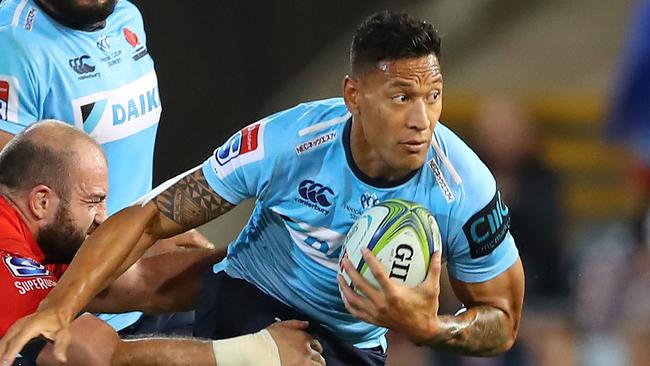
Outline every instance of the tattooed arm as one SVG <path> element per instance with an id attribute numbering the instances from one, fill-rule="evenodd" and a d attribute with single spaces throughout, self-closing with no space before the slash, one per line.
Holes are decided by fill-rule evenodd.
<path id="1" fill-rule="evenodd" d="M 70 311 L 69 316 L 73 316 L 79 311 L 100 291 L 136 262 L 156 240 L 170 237 L 201 225 L 219 216 L 234 207 L 214 192 L 207 183 L 200 168 L 188 173 L 171 186 L 142 206 L 129 207 L 112 216 L 95 231 L 83 244 L 68 269 L 55 288 L 41 304 L 40 310 L 56 305 L 65 305 Z"/>
<path id="2" fill-rule="evenodd" d="M 126 208 L 111 217 L 105 222 L 85 241 L 65 273 L 55 287 L 41 303 L 37 313 L 17 321 L 0 342 L 0 357 L 11 360 L 27 341 L 35 336 L 42 335 L 49 339 L 55 339 L 66 330 L 71 321 L 92 298 L 133 264 L 157 240 L 173 236 L 205 223 L 235 207 L 215 193 L 207 183 L 201 169 L 189 172 L 144 205 L 137 205 Z M 67 340 L 57 342 L 59 353 L 66 348 Z"/>

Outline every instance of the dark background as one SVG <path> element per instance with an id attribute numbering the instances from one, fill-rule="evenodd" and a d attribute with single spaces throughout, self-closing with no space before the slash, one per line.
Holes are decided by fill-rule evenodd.
<path id="1" fill-rule="evenodd" d="M 368 15 L 389 5 L 387 1 L 268 1 L 222 1 L 208 0 L 192 1 L 190 6 L 184 1 L 133 1 L 140 9 L 144 18 L 149 50 L 154 59 L 159 79 L 163 110 L 156 148 L 154 184 L 159 183 L 201 162 L 232 133 L 243 126 L 276 111 L 263 109 L 276 90 L 285 83 L 288 78 L 316 55 L 321 46 L 339 37 L 343 29 L 350 29 Z M 284 109 L 302 101 L 297 99 L 292 104 L 279 107 Z M 344 75 L 332 75 L 340 79 Z"/>

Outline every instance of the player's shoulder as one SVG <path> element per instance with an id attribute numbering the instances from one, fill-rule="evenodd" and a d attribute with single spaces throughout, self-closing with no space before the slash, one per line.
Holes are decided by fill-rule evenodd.
<path id="1" fill-rule="evenodd" d="M 435 130 L 435 137 L 452 167 L 447 167 L 441 161 L 438 174 L 442 175 L 448 183 L 448 188 L 453 197 L 451 205 L 458 220 L 463 220 L 479 211 L 493 200 L 497 194 L 496 182 L 490 170 L 474 151 L 455 133 L 445 125 L 438 123 Z M 458 182 L 454 178 L 449 169 L 454 169 L 457 174 Z"/>
<path id="2" fill-rule="evenodd" d="M 487 166 L 465 141 L 464 141 L 454 132 L 442 123 L 438 123 L 435 130 L 435 136 L 445 154 L 462 180 L 460 186 L 464 187 L 465 194 L 479 194 L 483 192 L 494 193 L 496 183 L 492 174 Z"/>
<path id="3" fill-rule="evenodd" d="M 38 36 L 39 31 L 33 32 L 35 23 L 39 10 L 33 2 L 24 0 L 4 0 L 0 2 L 0 36 L 5 44 L 4 42 L 24 39 L 27 40 Z"/>
<path id="4" fill-rule="evenodd" d="M 346 121 L 351 117 L 341 97 L 328 99 L 305 102 L 267 117 L 263 121 L 266 125 L 268 135 L 280 137 L 286 142 L 299 143 L 328 133 L 338 135 L 335 131 L 343 129 Z"/>
<path id="5" fill-rule="evenodd" d="M 13 51 L 9 53 L 12 57 L 7 57 L 6 60 L 22 60 L 26 62 L 40 62 L 48 59 L 48 54 L 52 53 L 51 44 L 56 41 L 57 34 L 54 30 L 55 26 L 50 18 L 31 0 L 4 0 L 0 2 L 0 44 L 5 45 Z"/>
<path id="6" fill-rule="evenodd" d="M 117 3 L 113 12 L 107 20 L 110 26 L 115 24 L 120 27 L 126 24 L 132 22 L 136 24 L 134 26 L 143 27 L 143 19 L 140 11 L 137 6 L 130 1 L 126 0 L 121 0 L 117 2 Z"/>

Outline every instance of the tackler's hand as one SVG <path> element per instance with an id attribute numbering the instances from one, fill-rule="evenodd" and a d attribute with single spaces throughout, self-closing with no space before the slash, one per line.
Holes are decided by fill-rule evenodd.
<path id="1" fill-rule="evenodd" d="M 3 366 L 8 366 L 12 364 L 17 355 L 30 340 L 40 336 L 42 336 L 54 342 L 54 356 L 61 362 L 66 363 L 66 351 L 70 342 L 71 336 L 69 330 L 69 324 L 72 317 L 67 310 L 45 309 L 22 318 L 15 322 L 0 341 L 0 358 Z"/>

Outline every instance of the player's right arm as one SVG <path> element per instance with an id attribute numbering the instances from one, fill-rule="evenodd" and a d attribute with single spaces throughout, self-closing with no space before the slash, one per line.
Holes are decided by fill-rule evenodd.
<path id="1" fill-rule="evenodd" d="M 322 349 L 321 345 L 305 331 L 307 322 L 289 321 L 273 324 L 263 332 L 221 341 L 215 341 L 192 338 L 146 338 L 130 340 L 120 340 L 116 332 L 105 322 L 89 314 L 84 314 L 71 323 L 70 328 L 71 342 L 66 354 L 66 366 L 83 366 L 87 365 L 102 366 L 135 365 L 143 366 L 154 365 L 203 365 L 230 366 L 251 364 L 309 366 L 324 365 L 324 361 L 320 353 Z M 47 343 L 40 351 L 32 350 L 37 355 L 25 354 L 29 360 L 35 359 L 38 366 L 62 365 L 54 356 L 52 343 Z M 267 332 L 278 349 L 274 364 L 269 356 L 264 359 L 265 343 L 257 344 L 253 342 Z M 222 343 L 239 342 L 243 339 L 249 341 L 248 347 L 263 347 L 257 350 L 248 348 L 246 353 L 241 352 L 241 348 L 229 350 L 223 348 Z"/>
<path id="2" fill-rule="evenodd" d="M 0 342 L 0 359 L 12 362 L 15 356 L 29 340 L 40 335 L 55 341 L 60 336 L 59 331 L 65 328 L 87 303 L 100 291 L 127 269 L 157 240 L 170 237 L 201 225 L 230 210 L 234 205 L 225 200 L 210 188 L 200 168 L 187 173 L 179 178 L 170 186 L 144 204 L 129 207 L 112 216 L 96 230 L 83 244 L 68 269 L 51 292 L 41 303 L 38 312 L 16 322 Z M 63 359 L 67 343 L 67 338 L 55 344 L 56 352 Z"/>

